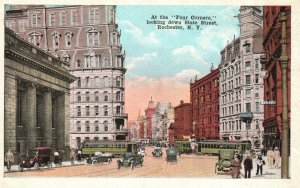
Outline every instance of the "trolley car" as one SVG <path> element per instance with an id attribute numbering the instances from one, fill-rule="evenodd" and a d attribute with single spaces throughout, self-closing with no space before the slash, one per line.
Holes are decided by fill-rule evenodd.
<path id="1" fill-rule="evenodd" d="M 124 153 L 130 153 L 137 154 L 137 144 L 133 142 L 119 141 L 85 141 L 82 145 L 81 150 L 83 158 L 84 157 L 90 156 L 94 156 L 95 152 L 110 153 L 115 157 L 124 155 Z"/>
<path id="2" fill-rule="evenodd" d="M 174 142 L 174 146 L 179 154 L 191 154 L 192 152 L 191 145 L 189 141 L 187 140 L 175 140 Z"/>

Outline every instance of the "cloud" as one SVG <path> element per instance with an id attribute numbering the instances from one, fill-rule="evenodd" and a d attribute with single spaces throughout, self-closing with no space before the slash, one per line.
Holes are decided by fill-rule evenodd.
<path id="1" fill-rule="evenodd" d="M 161 41 L 157 38 L 156 33 L 152 32 L 145 34 L 143 30 L 133 24 L 131 21 L 127 20 L 121 20 L 119 23 L 122 28 L 125 28 L 124 31 L 132 35 L 134 39 L 138 41 L 139 43 L 144 44 L 159 44 L 160 42 Z"/>
<path id="2" fill-rule="evenodd" d="M 179 48 L 178 48 L 172 51 L 172 55 L 174 56 L 175 62 L 180 63 L 196 63 L 207 64 L 207 62 L 206 62 L 201 54 L 194 46 L 190 45 L 186 45 Z"/>
<path id="3" fill-rule="evenodd" d="M 131 70 L 136 67 L 136 65 L 140 64 L 147 63 L 153 59 L 153 58 L 157 56 L 158 55 L 154 52 L 150 53 L 148 53 L 141 55 L 143 56 L 137 57 L 128 57 L 126 58 L 127 62 L 126 68 L 129 70 Z"/>
<path id="4" fill-rule="evenodd" d="M 202 77 L 203 76 L 202 73 L 199 72 L 199 71 L 192 69 L 186 69 L 184 70 L 183 70 L 175 75 L 175 79 L 178 81 L 185 83 L 189 83 L 192 78 L 195 78 L 196 74 L 198 78 Z"/>

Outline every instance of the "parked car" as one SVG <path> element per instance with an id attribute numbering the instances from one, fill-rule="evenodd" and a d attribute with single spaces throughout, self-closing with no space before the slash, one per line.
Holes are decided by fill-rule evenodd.
<path id="1" fill-rule="evenodd" d="M 124 156 L 124 158 L 120 160 L 117 160 L 117 167 L 119 170 L 122 166 L 127 167 L 131 167 L 132 169 L 133 170 L 135 166 L 139 165 L 143 166 L 143 156 L 131 153 L 125 153 Z"/>
<path id="2" fill-rule="evenodd" d="M 177 150 L 173 148 L 168 148 L 166 151 L 166 159 L 167 163 L 170 162 L 176 162 L 177 164 Z"/>
<path id="3" fill-rule="evenodd" d="M 163 153 L 161 148 L 155 148 L 153 152 L 152 153 L 153 157 L 162 157 L 162 155 Z"/>
<path id="4" fill-rule="evenodd" d="M 220 149 L 219 152 L 218 160 L 215 167 L 215 173 L 217 174 L 221 172 L 229 173 L 231 170 L 231 161 L 235 152 L 234 150 L 230 149 Z"/>
<path id="5" fill-rule="evenodd" d="M 92 164 L 93 166 L 100 163 L 106 162 L 111 163 L 113 155 L 114 154 L 109 153 L 95 152 L 95 154 L 96 155 L 92 156 L 86 158 L 86 163 L 88 164 Z"/>
<path id="6" fill-rule="evenodd" d="M 51 148 L 47 147 L 36 147 L 29 151 L 29 152 L 26 158 L 22 160 L 20 164 L 19 165 L 19 169 L 21 172 L 25 168 L 31 169 L 33 166 L 35 170 L 37 170 L 41 167 L 47 166 L 45 167 L 51 167 L 51 158 L 52 152 Z"/>

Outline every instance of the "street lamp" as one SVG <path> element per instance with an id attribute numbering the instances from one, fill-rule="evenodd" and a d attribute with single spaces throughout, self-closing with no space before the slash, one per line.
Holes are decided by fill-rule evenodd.
<path id="1" fill-rule="evenodd" d="M 287 19 L 285 11 L 284 10 L 280 12 L 281 32 L 281 37 L 280 41 L 281 47 L 281 53 L 279 58 L 274 58 L 267 50 L 265 53 L 269 54 L 272 59 L 279 61 L 281 66 L 282 82 L 282 117 L 281 148 L 282 155 L 281 160 L 281 178 L 285 179 L 289 178 L 289 158 L 288 154 L 289 144 L 289 137 L 288 132 L 289 128 L 288 123 L 288 98 L 287 89 L 288 83 L 287 79 L 288 61 L 289 60 L 287 52 L 287 38 L 286 40 L 287 30 L 286 25 Z M 266 63 L 266 59 L 265 56 L 261 56 L 261 60 L 262 66 Z"/>
<path id="2" fill-rule="evenodd" d="M 192 137 L 195 137 L 195 128 L 196 122 L 194 120 L 193 122 L 192 125 L 193 123 L 192 132 Z"/>

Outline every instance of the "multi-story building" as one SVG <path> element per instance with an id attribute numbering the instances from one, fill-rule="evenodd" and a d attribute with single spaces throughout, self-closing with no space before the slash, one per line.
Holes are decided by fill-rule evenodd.
<path id="1" fill-rule="evenodd" d="M 145 135 L 144 138 L 151 139 L 152 139 L 152 116 L 156 109 L 155 110 L 155 105 L 153 100 L 152 102 L 152 96 L 151 99 L 149 102 L 147 109 L 145 111 L 145 119 L 146 123 L 144 129 L 145 127 L 144 132 Z"/>
<path id="2" fill-rule="evenodd" d="M 196 80 L 192 83 L 190 83 L 191 109 L 191 123 L 192 129 L 191 129 L 193 133 L 195 138 L 218 139 L 219 137 L 219 80 L 220 72 L 218 68 L 214 70 L 213 65 L 211 68 L 211 72 L 205 76 L 198 80 Z"/>
<path id="3" fill-rule="evenodd" d="M 4 148 L 6 152 L 9 147 L 15 155 L 15 161 L 18 161 L 20 156 L 27 153 L 28 151 L 37 146 L 45 146 L 55 148 L 62 150 L 66 149 L 66 154 L 69 150 L 70 122 L 70 110 L 69 106 L 70 100 L 70 85 L 76 78 L 68 72 L 68 68 L 69 64 L 62 61 L 50 54 L 33 45 L 17 36 L 12 30 L 5 28 L 5 34 L 4 83 Z"/>
<path id="4" fill-rule="evenodd" d="M 219 65 L 220 73 L 220 138 L 228 140 L 247 140 L 251 141 L 253 147 L 259 147 L 262 143 L 262 129 L 263 113 L 262 100 L 261 100 L 263 93 L 263 81 L 260 75 L 260 71 L 261 67 L 260 62 L 260 56 L 262 52 L 262 24 L 261 7 L 245 6 L 241 6 L 239 15 L 240 27 L 240 38 L 235 39 L 224 48 L 221 52 L 221 64 Z M 243 114 L 248 114 L 248 123 L 241 121 L 240 116 Z"/>
<path id="5" fill-rule="evenodd" d="M 138 141 L 140 139 L 144 139 L 145 137 L 145 128 L 146 130 L 145 126 L 146 124 L 145 118 L 146 119 L 144 116 L 140 115 L 140 111 L 137 119 L 137 127 L 138 131 L 137 136 Z"/>
<path id="6" fill-rule="evenodd" d="M 181 140 L 185 138 L 191 138 L 193 133 L 192 130 L 192 125 L 190 122 L 191 117 L 190 114 L 190 103 L 183 103 L 185 102 L 181 100 L 179 105 L 175 107 L 174 106 L 175 121 L 173 127 L 173 138 L 169 140 L 177 140 L 175 139 Z M 170 143 L 173 144 L 173 142 Z"/>
<path id="7" fill-rule="evenodd" d="M 137 138 L 137 134 L 138 128 L 137 130 L 138 124 L 136 121 L 129 120 L 131 121 L 128 121 L 127 126 L 129 136 L 128 136 L 130 141 L 135 141 L 139 140 Z"/>
<path id="8" fill-rule="evenodd" d="M 70 104 L 71 118 L 70 135 L 71 146 L 77 148 L 83 140 L 87 140 L 91 139 L 96 140 L 108 139 L 113 140 L 126 140 L 128 133 L 125 128 L 127 116 L 124 112 L 124 75 L 126 71 L 124 67 L 124 55 L 120 41 L 120 33 L 117 29 L 116 18 L 116 6 L 102 5 L 88 5 L 86 6 L 64 6 L 60 7 L 30 6 L 12 6 L 10 11 L 6 11 L 5 20 L 7 27 L 11 28 L 21 37 L 40 48 L 52 54 L 56 57 L 66 62 L 70 65 L 69 69 L 72 75 L 76 76 L 77 80 L 71 84 Z"/>
<path id="9" fill-rule="evenodd" d="M 172 107 L 171 103 L 167 102 L 166 103 L 160 102 L 158 102 L 156 106 L 155 111 L 152 115 L 152 119 L 151 117 L 152 123 L 151 122 L 152 128 L 152 139 L 155 140 L 167 141 L 168 137 L 168 136 L 165 135 L 168 133 L 167 126 L 168 128 L 168 121 L 170 125 L 171 119 L 167 120 L 169 119 L 167 118 L 172 118 L 171 113 L 172 112 L 168 110 L 173 108 Z M 173 119 L 174 121 L 174 117 L 173 115 Z M 169 113 L 169 117 L 168 116 Z"/>
<path id="10" fill-rule="evenodd" d="M 288 121 L 288 125 L 290 125 L 290 118 L 291 86 L 291 60 L 291 7 L 271 6 L 264 6 L 263 12 L 264 26 L 263 32 L 264 38 L 263 45 L 264 51 L 268 52 L 266 66 L 267 75 L 264 81 L 264 100 L 271 103 L 264 105 L 264 120 L 263 124 L 264 130 L 264 144 L 267 148 L 276 146 L 280 148 L 281 141 L 283 104 L 282 101 L 282 75 L 281 66 L 280 61 L 271 57 L 280 58 L 281 48 L 281 30 L 280 11 L 285 12 L 286 18 L 286 30 L 286 40 L 288 61 L 287 82 Z"/>

